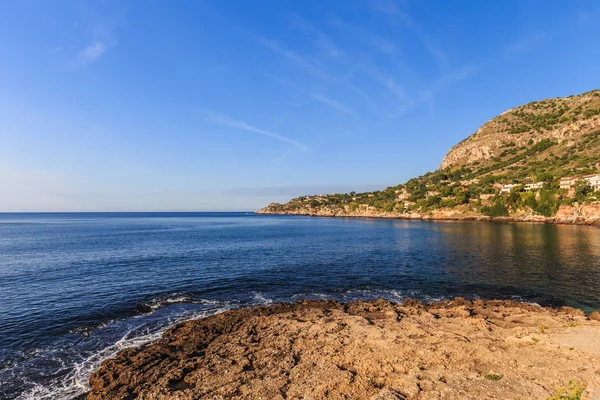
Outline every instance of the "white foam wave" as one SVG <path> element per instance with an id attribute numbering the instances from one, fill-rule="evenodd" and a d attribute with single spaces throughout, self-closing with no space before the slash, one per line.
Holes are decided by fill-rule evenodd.
<path id="1" fill-rule="evenodd" d="M 155 298 L 143 304 L 143 305 L 147 307 L 153 311 L 171 304 L 191 302 L 194 302 L 192 296 L 188 294 L 184 293 L 175 293 L 168 296 Z"/>
<path id="2" fill-rule="evenodd" d="M 220 313 L 232 308 L 232 303 L 206 300 L 202 303 L 213 306 L 209 309 L 183 314 L 173 317 L 156 327 L 142 327 L 134 324 L 119 337 L 115 342 L 84 358 L 80 361 L 70 365 L 63 362 L 58 372 L 68 370 L 66 374 L 48 384 L 42 384 L 23 379 L 23 386 L 30 387 L 15 399 L 20 400 L 43 400 L 72 399 L 87 393 L 90 389 L 88 382 L 89 376 L 98 368 L 102 361 L 111 358 L 124 349 L 136 347 L 158 340 L 167 328 L 175 324 L 190 320 L 203 318 Z M 110 325 L 100 329 L 111 329 Z"/>
<path id="3" fill-rule="evenodd" d="M 296 294 L 290 297 L 292 301 L 303 299 L 328 300 L 334 300 L 343 302 L 358 301 L 365 301 L 376 300 L 382 298 L 392 302 L 398 303 L 406 300 L 410 298 L 414 298 L 426 302 L 446 301 L 447 297 L 439 296 L 435 297 L 421 294 L 419 290 L 408 290 L 406 291 L 390 289 L 355 289 L 342 292 L 327 293 L 315 292 L 309 292 Z"/>
<path id="4" fill-rule="evenodd" d="M 252 297 L 253 301 L 253 305 L 269 305 L 273 303 L 273 299 L 266 297 L 263 293 L 259 292 L 254 292 Z"/>

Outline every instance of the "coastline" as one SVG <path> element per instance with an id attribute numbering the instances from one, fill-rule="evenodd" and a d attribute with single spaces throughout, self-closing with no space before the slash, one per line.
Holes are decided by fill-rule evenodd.
<path id="1" fill-rule="evenodd" d="M 304 211 L 297 212 L 293 211 L 273 211 L 262 209 L 255 212 L 255 214 L 268 215 L 284 215 L 335 218 L 357 218 L 378 219 L 407 220 L 439 222 L 459 222 L 464 221 L 526 223 L 592 226 L 600 227 L 600 214 L 596 215 L 583 216 L 571 215 L 562 215 L 553 217 L 535 216 L 533 215 L 525 216 L 491 217 L 480 215 L 464 215 L 437 213 L 423 214 L 413 213 L 409 214 L 383 213 L 372 212 L 364 213 L 349 213 L 341 211 L 334 211 L 328 210 L 324 212 L 320 211 L 316 212 Z"/>
<path id="2" fill-rule="evenodd" d="M 581 310 L 565 307 L 558 309 L 511 301 L 492 300 L 488 301 L 457 299 L 424 304 L 414 299 L 395 304 L 385 300 L 345 303 L 317 300 L 232 310 L 206 318 L 178 324 L 167 330 L 159 341 L 134 349 L 125 350 L 106 362 L 90 377 L 91 390 L 87 396 L 89 400 L 132 398 L 174 399 L 328 399 L 347 398 L 381 400 L 392 399 L 479 399 L 549 398 L 565 388 L 578 391 L 589 400 L 600 393 L 600 323 L 600 313 L 594 312 L 586 316 Z"/>

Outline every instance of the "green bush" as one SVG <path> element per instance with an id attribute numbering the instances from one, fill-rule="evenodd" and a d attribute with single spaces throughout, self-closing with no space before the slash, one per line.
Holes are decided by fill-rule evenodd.
<path id="1" fill-rule="evenodd" d="M 490 206 L 485 206 L 481 208 L 481 212 L 485 215 L 491 217 L 495 217 L 508 216 L 509 214 L 508 208 L 501 202 L 496 202 L 493 206 L 489 207 Z"/>

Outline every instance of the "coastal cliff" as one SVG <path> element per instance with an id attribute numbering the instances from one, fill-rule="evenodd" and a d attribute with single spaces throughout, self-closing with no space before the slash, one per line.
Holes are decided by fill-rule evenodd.
<path id="1" fill-rule="evenodd" d="M 507 111 L 487 122 L 472 135 L 451 148 L 443 159 L 440 169 L 410 180 L 405 183 L 372 192 L 307 195 L 292 199 L 284 204 L 272 203 L 256 212 L 260 214 L 282 214 L 339 217 L 360 217 L 432 220 L 494 220 L 575 224 L 600 224 L 600 89 L 579 95 L 533 102 Z"/>
<path id="2" fill-rule="evenodd" d="M 121 351 L 114 359 L 105 361 L 90 378 L 89 400 L 112 399 L 344 399 L 398 400 L 403 399 L 557 399 L 568 393 L 590 400 L 600 393 L 600 316 L 597 312 L 586 316 L 582 311 L 566 307 L 555 309 L 508 301 L 471 301 L 459 298 L 452 301 L 425 304 L 410 299 L 398 305 L 384 300 L 344 304 L 332 301 L 309 301 L 230 311 L 204 319 L 186 322 L 170 328 L 159 341 L 141 348 Z"/>
<path id="3" fill-rule="evenodd" d="M 382 211 L 378 208 L 365 205 L 353 210 L 348 207 L 342 209 L 325 207 L 314 209 L 308 208 L 286 209 L 284 205 L 272 203 L 266 207 L 257 211 L 256 214 L 285 215 L 295 215 L 321 217 L 371 218 L 413 220 L 436 221 L 493 221 L 516 222 L 547 223 L 600 226 L 600 203 L 577 205 L 561 205 L 555 216 L 548 217 L 532 213 L 522 212 L 512 216 L 505 216 L 491 217 L 466 209 L 452 208 L 440 209 L 423 213 L 415 212 L 403 213 Z"/>

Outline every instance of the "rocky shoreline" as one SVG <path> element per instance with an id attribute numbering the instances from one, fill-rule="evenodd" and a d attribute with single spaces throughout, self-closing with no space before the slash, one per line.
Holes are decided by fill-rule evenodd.
<path id="1" fill-rule="evenodd" d="M 562 206 L 555 217 L 546 217 L 538 215 L 527 214 L 505 217 L 490 217 L 475 213 L 457 213 L 452 210 L 439 211 L 428 213 L 406 213 L 402 214 L 389 212 L 380 212 L 376 210 L 367 208 L 364 210 L 348 211 L 340 209 L 326 208 L 315 210 L 306 209 L 294 210 L 283 210 L 281 205 L 273 203 L 257 211 L 256 214 L 271 215 L 291 215 L 319 217 L 363 218 L 432 221 L 486 221 L 530 223 L 542 223 L 572 225 L 587 225 L 600 227 L 600 204 L 591 204 L 578 207 Z"/>
<path id="2" fill-rule="evenodd" d="M 427 304 L 412 300 L 397 304 L 385 301 L 342 303 L 331 301 L 308 301 L 228 311 L 218 315 L 177 325 L 165 332 L 161 340 L 136 349 L 125 350 L 106 362 L 90 377 L 91 390 L 87 399 L 371 399 L 547 399 L 568 391 L 581 394 L 583 399 L 593 399 L 600 394 L 600 313 L 596 312 L 586 316 L 581 310 L 566 307 L 556 309 L 509 301 L 472 301 L 458 298 L 454 300 Z"/>

